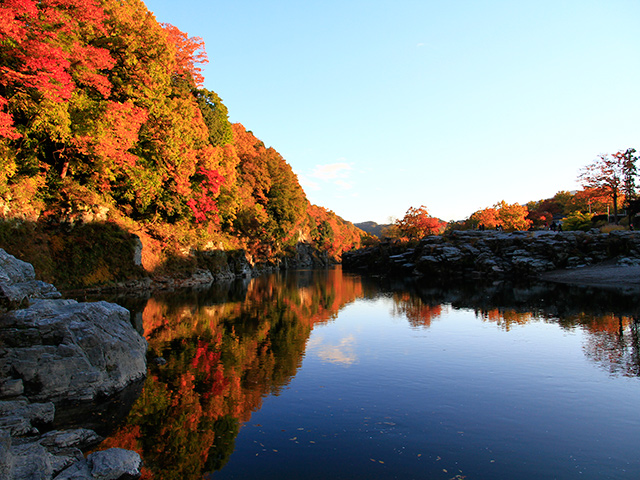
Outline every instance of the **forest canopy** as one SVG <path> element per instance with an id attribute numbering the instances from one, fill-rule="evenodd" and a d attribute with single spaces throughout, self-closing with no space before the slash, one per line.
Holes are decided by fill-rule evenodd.
<path id="1" fill-rule="evenodd" d="M 74 223 L 82 219 L 109 220 L 141 235 L 146 246 L 157 246 L 156 264 L 168 251 L 221 243 L 230 248 L 244 248 L 257 257 L 269 258 L 284 255 L 302 240 L 331 251 L 338 259 L 342 251 L 359 245 L 360 230 L 320 207 L 312 207 L 289 164 L 275 149 L 268 147 L 241 124 L 230 124 L 227 109 L 216 92 L 205 89 L 201 66 L 208 61 L 202 38 L 190 36 L 173 25 L 158 22 L 141 0 L 5 0 L 0 8 L 0 215 L 5 219 Z M 155 266 L 147 257 L 148 268 Z"/>

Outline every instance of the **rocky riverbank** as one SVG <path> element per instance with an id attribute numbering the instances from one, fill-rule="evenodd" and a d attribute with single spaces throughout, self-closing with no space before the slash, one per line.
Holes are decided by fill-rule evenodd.
<path id="1" fill-rule="evenodd" d="M 630 231 L 616 231 L 606 234 L 597 231 L 587 232 L 519 232 L 509 233 L 489 231 L 456 231 L 446 235 L 426 237 L 411 247 L 401 244 L 384 244 L 343 254 L 343 268 L 347 270 L 374 273 L 409 275 L 435 279 L 442 278 L 539 278 L 546 272 L 571 270 L 602 264 L 631 267 L 640 265 L 640 232 Z M 549 281 L 558 279 L 563 275 L 548 276 Z"/>
<path id="2" fill-rule="evenodd" d="M 125 294 L 132 291 L 137 295 L 141 295 L 155 291 L 173 291 L 181 289 L 206 289 L 215 283 L 250 278 L 287 269 L 310 268 L 323 268 L 336 263 L 335 259 L 331 259 L 327 253 L 319 250 L 308 243 L 301 242 L 296 245 L 295 250 L 290 256 L 275 259 L 268 262 L 262 262 L 256 261 L 244 250 L 227 251 L 223 250 L 207 250 L 190 252 L 187 254 L 197 266 L 192 272 L 173 272 L 166 274 L 151 274 L 146 277 L 85 288 L 76 292 L 83 294 L 110 293 Z M 141 267 L 141 245 L 138 241 L 134 254 L 134 262 Z M 67 290 L 73 294 L 75 290 Z"/>
<path id="3" fill-rule="evenodd" d="M 138 478 L 141 460 L 137 453 L 120 449 L 113 449 L 94 453 L 85 458 L 82 453 L 102 440 L 94 430 L 76 427 L 78 418 L 72 426 L 59 425 L 57 411 L 71 405 L 85 405 L 112 396 L 137 383 L 146 375 L 146 342 L 131 325 L 128 310 L 108 302 L 82 303 L 64 299 L 52 285 L 36 281 L 33 267 L 0 250 L 0 480 L 43 479 L 113 479 Z"/>

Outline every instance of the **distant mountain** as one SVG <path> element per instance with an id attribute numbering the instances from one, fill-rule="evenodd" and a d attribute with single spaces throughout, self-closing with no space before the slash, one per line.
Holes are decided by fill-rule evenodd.
<path id="1" fill-rule="evenodd" d="M 368 221 L 366 222 L 359 223 L 353 224 L 358 228 L 370 234 L 375 235 L 381 238 L 383 229 L 384 229 L 392 225 L 390 224 L 378 224 L 372 221 Z"/>

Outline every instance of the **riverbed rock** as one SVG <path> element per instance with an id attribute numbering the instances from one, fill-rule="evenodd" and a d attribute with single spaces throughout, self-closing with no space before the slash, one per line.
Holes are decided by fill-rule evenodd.
<path id="1" fill-rule="evenodd" d="M 107 450 L 96 452 L 89 455 L 86 460 L 82 460 L 75 463 L 55 477 L 55 480 L 123 480 L 136 479 L 140 477 L 140 470 L 142 463 L 140 456 L 135 452 L 118 448 L 112 448 Z"/>
<path id="2" fill-rule="evenodd" d="M 0 313 L 7 310 L 27 305 L 29 301 L 33 299 L 52 298 L 59 298 L 62 296 L 53 285 L 40 281 L 36 280 L 33 266 L 26 262 L 19 260 L 2 249 L 0 249 Z"/>
<path id="3" fill-rule="evenodd" d="M 81 303 L 71 300 L 61 300 L 59 292 L 51 285 L 36 281 L 33 267 L 0 249 L 0 480 L 49 480 L 53 478 L 122 479 L 139 477 L 140 457 L 134 452 L 117 449 L 94 453 L 85 459 L 82 451 L 97 445 L 102 440 L 94 431 L 84 428 L 62 428 L 51 430 L 56 420 L 56 407 L 110 396 L 138 383 L 146 374 L 146 342 L 132 326 L 128 310 L 108 302 Z M 77 475 L 70 476 L 63 472 L 73 471 L 75 464 Z"/>
<path id="4" fill-rule="evenodd" d="M 97 445 L 101 439 L 94 431 L 83 429 L 75 429 L 62 432 L 54 431 L 39 437 L 12 438 L 4 431 L 0 431 L 0 480 L 9 479 L 15 480 L 30 479 L 36 479 L 49 480 L 77 463 L 86 462 L 82 453 L 82 449 Z M 114 474 L 113 478 L 118 478 L 115 474 L 123 469 L 116 463 L 113 470 Z"/>
<path id="5" fill-rule="evenodd" d="M 38 433 L 36 425 L 50 424 L 54 421 L 55 408 L 53 403 L 31 403 L 25 398 L 19 398 L 14 400 L 0 401 L 0 429 L 9 432 L 10 435 L 17 436 Z"/>
<path id="6" fill-rule="evenodd" d="M 12 311 L 0 317 L 0 338 L 3 344 L 0 354 L 0 377 L 7 379 L 22 380 L 25 396 L 31 401 L 86 401 L 115 393 L 145 376 L 147 343 L 132 327 L 129 317 L 129 311 L 115 304 L 102 301 L 93 303 L 79 303 L 73 300 L 41 300 L 24 309 Z"/>

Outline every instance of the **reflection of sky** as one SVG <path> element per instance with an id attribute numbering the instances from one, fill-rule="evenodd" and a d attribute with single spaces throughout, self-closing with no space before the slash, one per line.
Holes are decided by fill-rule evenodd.
<path id="1" fill-rule="evenodd" d="M 326 343 L 322 336 L 317 336 L 309 340 L 306 352 L 315 354 L 324 362 L 344 365 L 347 366 L 357 363 L 357 356 L 355 350 L 356 341 L 354 336 L 351 334 L 343 338 L 336 344 Z"/>
<path id="2" fill-rule="evenodd" d="M 225 468 L 214 475 L 217 480 L 240 478 L 347 478 L 351 479 L 426 478 L 517 478 L 521 480 L 548 478 L 599 480 L 603 478 L 640 478 L 640 466 L 634 441 L 640 428 L 637 400 L 640 396 L 640 383 L 635 379 L 614 377 L 598 368 L 582 353 L 586 331 L 527 314 L 506 319 L 498 308 L 481 317 L 472 309 L 444 307 L 438 321 L 417 330 L 406 316 L 393 316 L 393 298 L 379 297 L 373 300 L 357 300 L 341 309 L 333 322 L 314 325 L 301 367 L 286 388 L 267 399 L 236 439 L 236 451 Z"/>

